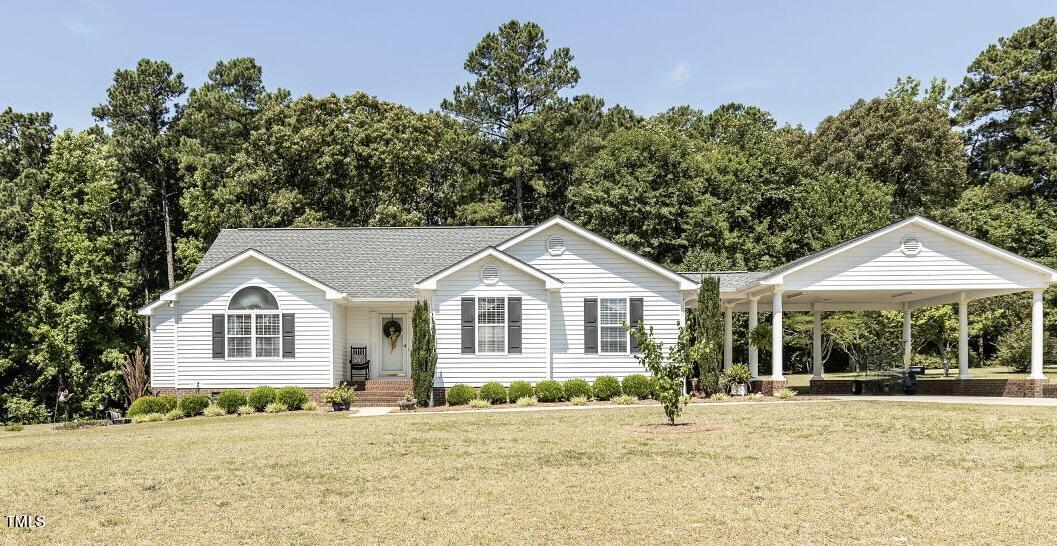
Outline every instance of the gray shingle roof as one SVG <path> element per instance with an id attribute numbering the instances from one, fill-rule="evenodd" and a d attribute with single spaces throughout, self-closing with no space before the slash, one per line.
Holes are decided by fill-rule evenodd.
<path id="1" fill-rule="evenodd" d="M 767 276 L 767 272 L 737 271 L 718 271 L 714 272 L 684 272 L 680 274 L 695 282 L 700 283 L 703 277 L 710 276 L 718 277 L 720 281 L 720 291 L 725 292 L 736 291 L 749 284 Z"/>
<path id="2" fill-rule="evenodd" d="M 306 275 L 347 294 L 351 298 L 415 298 L 414 283 L 486 247 L 499 244 L 531 228 L 523 226 L 509 227 L 347 228 L 251 228 L 222 230 L 197 267 L 192 278 L 249 249 L 254 249 Z"/>

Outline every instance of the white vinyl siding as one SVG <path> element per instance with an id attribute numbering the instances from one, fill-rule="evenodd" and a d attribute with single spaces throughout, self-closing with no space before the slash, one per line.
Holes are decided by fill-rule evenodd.
<path id="1" fill-rule="evenodd" d="M 469 264 L 438 282 L 437 288 L 430 298 L 437 332 L 438 361 L 435 385 L 439 387 L 449 387 L 454 384 L 465 383 L 477 387 L 489 381 L 498 381 L 506 385 L 515 380 L 538 381 L 548 377 L 548 313 L 547 306 L 548 294 L 543 281 L 504 263 L 485 258 L 475 263 Z M 479 352 L 473 354 L 461 354 L 461 301 L 463 297 L 499 298 L 522 297 L 522 352 L 518 354 L 506 354 L 507 331 L 503 332 L 503 354 L 491 354 Z M 493 285 L 485 284 L 479 273 L 482 267 L 488 264 L 496 265 L 500 271 L 500 279 Z M 475 327 L 475 337 L 480 338 L 480 327 Z M 508 316 L 504 311 L 503 322 L 506 329 Z M 475 346 L 480 348 L 480 340 L 475 338 Z"/>
<path id="2" fill-rule="evenodd" d="M 510 247 L 506 252 L 563 281 L 561 292 L 551 294 L 551 340 L 553 379 L 583 378 L 592 381 L 599 375 L 612 375 L 622 379 L 629 374 L 649 374 L 629 352 L 584 354 L 584 298 L 643 298 L 644 326 L 653 327 L 655 337 L 667 346 L 674 345 L 678 337 L 678 326 L 683 320 L 683 296 L 676 282 L 617 253 L 601 247 L 569 230 L 554 226 Z M 548 250 L 548 239 L 555 234 L 561 235 L 566 249 L 559 255 L 552 255 Z M 601 335 L 601 305 L 599 311 L 599 335 Z"/>
<path id="3" fill-rule="evenodd" d="M 150 345 L 149 372 L 152 387 L 174 387 L 175 378 L 175 347 L 174 308 L 163 305 L 154 310 L 150 318 Z"/>
<path id="4" fill-rule="evenodd" d="M 865 289 L 869 290 L 959 288 L 1002 289 L 1044 285 L 1044 275 L 946 236 L 918 226 L 906 226 L 831 256 L 818 263 L 787 275 L 783 282 L 785 290 L 810 289 Z M 920 242 L 920 250 L 916 255 L 906 256 L 901 249 L 902 240 L 912 236 Z"/>
<path id="5" fill-rule="evenodd" d="M 181 293 L 177 305 L 179 311 L 178 378 L 180 388 L 218 389 L 232 387 L 251 387 L 260 385 L 318 387 L 333 386 L 332 352 L 334 348 L 331 333 L 330 303 L 325 298 L 323 291 L 255 259 L 251 259 L 236 265 Z M 230 297 L 240 289 L 251 284 L 268 289 L 277 300 L 282 313 L 295 314 L 295 358 L 274 358 L 270 359 L 240 358 L 213 359 L 211 346 L 212 314 L 226 314 Z M 167 386 L 155 381 L 152 373 L 152 385 Z M 262 332 L 271 330 L 262 326 Z M 152 353 L 152 364 L 156 358 Z"/>

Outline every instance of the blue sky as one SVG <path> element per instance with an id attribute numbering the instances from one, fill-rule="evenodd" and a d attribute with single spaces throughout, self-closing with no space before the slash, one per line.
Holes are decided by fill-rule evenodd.
<path id="1" fill-rule="evenodd" d="M 780 123 L 801 123 L 809 127 L 860 98 L 880 95 L 901 75 L 942 76 L 959 83 L 970 61 L 992 41 L 1055 11 L 1052 2 L 951 1 L 947 2 L 555 2 L 540 0 L 523 4 L 492 1 L 442 2 L 252 2 L 186 1 L 171 3 L 88 0 L 71 2 L 24 2 L 4 4 L 0 26 L 4 53 L 0 58 L 0 106 L 23 111 L 51 110 L 59 127 L 85 128 L 93 123 L 89 109 L 103 100 L 114 69 L 133 66 L 141 56 L 167 60 L 195 87 L 217 60 L 240 56 L 254 56 L 263 67 L 267 86 L 288 88 L 296 94 L 363 91 L 422 110 L 433 108 L 468 76 L 461 68 L 466 55 L 482 35 L 509 19 L 534 20 L 543 26 L 553 46 L 570 46 L 583 77 L 575 92 L 588 92 L 648 115 L 683 103 L 708 110 L 734 100 L 769 109 Z"/>

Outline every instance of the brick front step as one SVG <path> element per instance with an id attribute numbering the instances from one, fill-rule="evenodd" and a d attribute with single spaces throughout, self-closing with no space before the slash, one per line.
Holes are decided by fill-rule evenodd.
<path id="1" fill-rule="evenodd" d="M 405 380 L 370 380 L 365 382 L 361 381 L 351 382 L 351 386 L 358 392 L 373 392 L 398 393 L 402 396 L 405 391 L 413 389 L 411 381 Z"/>

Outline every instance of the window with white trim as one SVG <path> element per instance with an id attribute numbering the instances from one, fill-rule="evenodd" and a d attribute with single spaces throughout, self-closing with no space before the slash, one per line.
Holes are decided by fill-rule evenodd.
<path id="1" fill-rule="evenodd" d="M 507 325 L 506 302 L 505 297 L 477 297 L 477 353 L 504 353 L 506 349 L 506 329 Z"/>
<path id="2" fill-rule="evenodd" d="M 262 359 L 281 358 L 280 318 L 278 302 L 267 289 L 257 286 L 250 286 L 239 290 L 230 300 L 226 320 L 226 354 L 229 359 Z"/>
<path id="3" fill-rule="evenodd" d="M 604 353 L 626 353 L 628 349 L 628 334 L 623 325 L 628 321 L 628 300 L 624 298 L 599 298 L 599 352 Z"/>

